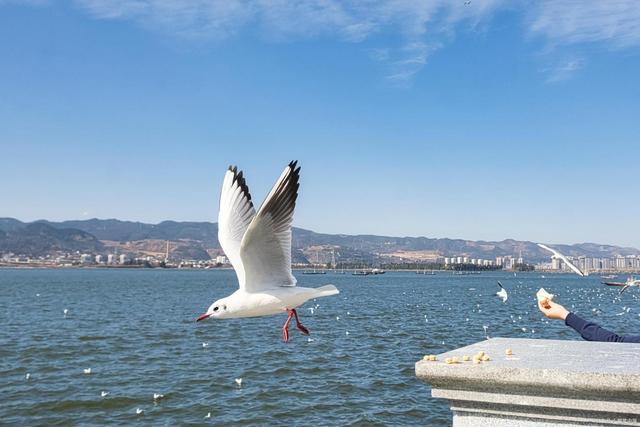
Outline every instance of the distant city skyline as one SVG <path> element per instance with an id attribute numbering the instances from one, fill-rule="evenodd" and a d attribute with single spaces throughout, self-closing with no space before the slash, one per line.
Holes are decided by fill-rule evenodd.
<path id="1" fill-rule="evenodd" d="M 301 190 L 293 225 L 323 233 L 442 237 L 496 241 L 508 239 L 567 244 L 591 242 L 640 248 L 638 181 L 640 94 L 640 27 L 628 24 L 640 20 L 640 3 L 632 1 L 606 2 L 538 1 L 513 3 L 491 0 L 385 3 L 365 10 L 350 2 L 309 2 L 294 10 L 285 4 L 250 7 L 244 2 L 221 3 L 217 9 L 207 1 L 184 2 L 81 1 L 0 2 L 0 37 L 12 43 L 0 43 L 0 215 L 25 221 L 109 218 L 155 223 L 165 220 L 216 222 L 220 184 L 229 163 L 244 169 L 254 201 L 258 205 L 287 163 L 296 158 L 302 167 Z"/>

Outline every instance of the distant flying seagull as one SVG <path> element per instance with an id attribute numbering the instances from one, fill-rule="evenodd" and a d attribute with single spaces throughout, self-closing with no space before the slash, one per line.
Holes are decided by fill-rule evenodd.
<path id="1" fill-rule="evenodd" d="M 288 328 L 290 322 L 295 316 L 296 327 L 305 334 L 310 333 L 299 321 L 296 308 L 310 299 L 339 294 L 334 285 L 327 285 L 317 288 L 296 287 L 296 281 L 291 270 L 292 220 L 299 187 L 299 169 L 296 162 L 290 162 L 256 213 L 242 172 L 238 172 L 237 167 L 230 167 L 224 178 L 220 200 L 220 208 L 218 220 L 218 238 L 221 246 L 237 274 L 240 289 L 229 296 L 213 303 L 204 314 L 198 317 L 197 321 L 213 318 L 221 319 L 275 315 L 286 311 L 289 315 L 283 327 L 283 339 L 286 343 L 289 337 Z"/>
<path id="2" fill-rule="evenodd" d="M 625 283 L 623 287 L 620 291 L 619 294 L 621 294 L 630 287 L 635 286 L 640 287 L 640 280 L 637 280 L 632 277 L 629 277 Z"/>
<path id="3" fill-rule="evenodd" d="M 503 303 L 506 303 L 508 296 L 506 289 L 505 289 L 500 281 L 497 281 L 498 285 L 499 285 L 500 289 L 496 294 L 501 299 Z"/>
<path id="4" fill-rule="evenodd" d="M 552 258 L 559 259 L 560 259 L 565 263 L 576 273 L 581 276 L 585 276 L 585 274 L 562 254 L 556 250 L 549 247 L 543 244 L 538 243 L 538 246 L 552 253 Z"/>

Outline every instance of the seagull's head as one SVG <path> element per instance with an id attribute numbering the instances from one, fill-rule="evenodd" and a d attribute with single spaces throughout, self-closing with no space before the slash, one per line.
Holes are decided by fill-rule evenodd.
<path id="1" fill-rule="evenodd" d="M 205 320 L 211 318 L 223 318 L 229 314 L 229 304 L 228 298 L 223 298 L 216 301 L 208 308 L 207 312 L 198 317 L 195 321 L 200 321 Z"/>

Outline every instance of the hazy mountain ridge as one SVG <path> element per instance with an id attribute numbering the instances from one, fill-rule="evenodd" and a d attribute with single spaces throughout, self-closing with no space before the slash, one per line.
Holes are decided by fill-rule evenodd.
<path id="1" fill-rule="evenodd" d="M 0 252 L 13 252 L 21 255 L 38 256 L 57 251 L 82 252 L 97 252 L 103 250 L 104 246 L 96 237 L 89 233 L 78 229 L 68 228 L 57 228 L 45 223 L 36 222 L 27 224 L 7 221 L 0 219 Z"/>
<path id="2" fill-rule="evenodd" d="M 100 240 L 131 241 L 148 239 L 175 240 L 185 239 L 214 242 L 217 246 L 217 223 L 164 221 L 158 224 L 151 224 L 113 219 L 91 219 L 89 220 L 72 220 L 60 222 L 52 222 L 44 220 L 39 221 L 57 228 L 76 228 L 92 234 Z"/>
<path id="3" fill-rule="evenodd" d="M 40 255 L 52 250 L 97 252 L 104 249 L 103 241 L 126 242 L 152 240 L 167 240 L 178 243 L 175 255 L 195 255 L 199 258 L 205 257 L 207 252 L 220 249 L 217 237 L 217 223 L 164 221 L 158 224 L 151 224 L 113 219 L 96 219 L 55 222 L 42 220 L 28 224 L 12 218 L 0 218 L 0 251 L 29 255 Z M 349 261 L 372 261 L 388 258 L 397 252 L 430 251 L 445 256 L 466 256 L 473 258 L 493 259 L 497 256 L 511 255 L 516 256 L 522 255 L 526 261 L 533 262 L 548 259 L 549 255 L 533 242 L 508 239 L 501 241 L 475 241 L 460 239 L 366 235 L 324 234 L 294 227 L 293 232 L 294 259 L 299 262 L 305 260 L 316 261 L 310 254 L 316 251 L 323 251 L 325 255 L 333 249 L 338 260 Z M 573 245 L 553 244 L 555 248 L 569 256 L 610 257 L 621 255 L 640 255 L 640 249 L 591 243 L 582 243 Z"/>

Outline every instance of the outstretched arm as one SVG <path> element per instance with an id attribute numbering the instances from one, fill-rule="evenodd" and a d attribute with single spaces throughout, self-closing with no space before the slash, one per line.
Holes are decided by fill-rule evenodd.
<path id="1" fill-rule="evenodd" d="M 601 327 L 597 324 L 583 319 L 574 313 L 569 313 L 565 320 L 565 324 L 580 333 L 585 340 L 592 341 L 615 342 L 621 342 L 640 343 L 640 336 L 622 336 Z"/>
<path id="2" fill-rule="evenodd" d="M 574 313 L 571 313 L 559 304 L 547 300 L 543 302 L 539 302 L 539 308 L 546 316 L 552 319 L 559 319 L 564 320 L 566 325 L 571 327 L 579 333 L 585 340 L 592 341 L 615 342 L 640 343 L 640 336 L 636 335 L 622 336 L 601 327 L 597 324 L 583 319 Z"/>

